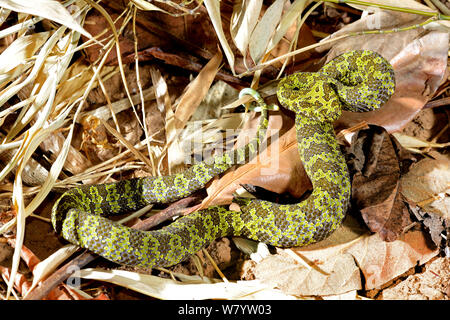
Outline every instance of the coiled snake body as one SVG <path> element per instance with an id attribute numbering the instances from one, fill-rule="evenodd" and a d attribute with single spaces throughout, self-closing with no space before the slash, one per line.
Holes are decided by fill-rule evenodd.
<path id="1" fill-rule="evenodd" d="M 395 88 L 394 72 L 390 64 L 377 53 L 370 51 L 351 51 L 335 58 L 316 73 L 297 73 L 282 79 L 278 85 L 277 96 L 282 105 L 296 113 L 295 123 L 300 157 L 313 186 L 313 193 L 305 200 L 296 204 L 279 204 L 261 200 L 236 200 L 240 205 L 240 212 L 228 210 L 221 206 L 212 207 L 184 216 L 162 229 L 151 231 L 139 231 L 123 226 L 105 218 L 109 215 L 125 213 L 151 203 L 168 203 L 184 197 L 201 188 L 212 178 L 228 169 L 235 163 L 241 163 L 252 155 L 263 138 L 267 127 L 267 114 L 264 103 L 261 98 L 256 97 L 262 109 L 257 136 L 247 145 L 194 165 L 184 172 L 169 176 L 140 178 L 113 183 L 73 188 L 62 195 L 55 204 L 52 211 L 52 222 L 55 230 L 67 240 L 120 264 L 149 267 L 174 265 L 193 254 L 217 238 L 227 236 L 240 236 L 283 247 L 300 246 L 324 239 L 339 226 L 345 215 L 349 202 L 351 187 L 346 164 L 334 134 L 333 123 L 341 114 L 341 109 L 359 112 L 377 109 L 389 99 Z"/>

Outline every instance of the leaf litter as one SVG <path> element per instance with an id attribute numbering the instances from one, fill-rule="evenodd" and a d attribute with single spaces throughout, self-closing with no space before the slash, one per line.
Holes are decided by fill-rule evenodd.
<path id="1" fill-rule="evenodd" d="M 64 270 L 57 266 L 70 257 L 75 248 L 57 250 L 60 245 L 49 248 L 42 258 L 28 267 L 35 270 L 33 282 L 27 282 L 17 268 L 20 255 L 33 256 L 32 251 L 41 252 L 39 243 L 27 243 L 31 233 L 42 239 L 42 228 L 33 230 L 28 215 L 47 217 L 57 193 L 77 183 L 96 183 L 152 174 L 162 174 L 185 168 L 177 159 L 196 156 L 194 150 L 186 147 L 185 136 L 205 137 L 198 150 L 214 150 L 221 142 L 241 144 L 254 133 L 258 115 L 253 112 L 239 112 L 237 99 L 199 108 L 216 80 L 224 80 L 236 89 L 251 83 L 259 87 L 268 102 L 275 102 L 276 74 L 317 70 L 324 61 L 342 52 L 355 49 L 375 49 L 392 62 L 396 73 L 397 87 L 395 95 L 381 110 L 362 114 L 344 114 L 335 126 L 353 178 L 352 207 L 342 227 L 325 241 L 304 248 L 272 249 L 239 239 L 220 239 L 185 262 L 167 270 L 126 270 L 84 269 L 77 275 L 85 279 L 97 279 L 103 283 L 87 281 L 86 285 L 96 288 L 97 299 L 109 298 L 102 293 L 108 282 L 160 299 L 314 298 L 321 299 L 407 298 L 406 291 L 415 298 L 448 299 L 448 290 L 441 281 L 430 281 L 428 274 L 436 274 L 435 264 L 440 265 L 439 279 L 447 279 L 449 250 L 448 183 L 448 114 L 439 107 L 423 109 L 428 100 L 445 100 L 448 83 L 445 77 L 448 48 L 448 32 L 445 21 L 429 23 L 423 16 L 404 12 L 335 6 L 331 3 L 311 5 L 303 1 L 270 1 L 270 5 L 257 1 L 207 1 L 187 11 L 176 2 L 148 6 L 136 0 L 137 9 L 106 1 L 101 3 L 106 13 L 92 10 L 73 1 L 63 2 L 68 11 L 57 1 L 46 0 L 42 12 L 35 8 L 11 6 L 6 14 L 13 18 L 19 11 L 33 15 L 27 23 L 15 24 L 9 19 L 5 35 L 16 37 L 12 43 L 3 47 L 2 54 L 12 56 L 3 67 L 0 115 L 2 139 L 0 154 L 9 151 L 11 156 L 2 162 L 0 199 L 3 208 L 12 207 L 17 217 L 1 224 L 2 237 L 14 237 L 14 257 L 7 253 L 0 262 L 5 284 L 0 286 L 2 296 L 66 299 L 93 298 L 81 290 L 69 297 L 51 293 L 62 281 L 49 281 Z M 270 140 L 255 160 L 230 170 L 210 184 L 199 207 L 230 203 L 234 193 L 243 194 L 242 184 L 256 196 L 283 201 L 297 201 L 311 186 L 299 160 L 291 113 L 281 110 L 270 112 L 269 129 Z M 25 176 L 35 160 L 49 173 L 34 184 Z M 340 30 L 329 35 L 322 31 L 317 17 L 331 21 L 342 18 Z M 428 116 L 436 119 L 424 137 L 410 127 Z M 420 284 L 421 274 L 410 273 L 419 265 L 426 270 L 420 296 L 408 289 L 408 283 Z M 42 23 L 45 32 L 25 31 L 22 26 Z M 388 30 L 405 28 L 409 30 L 374 34 L 356 34 L 366 30 Z M 421 5 L 414 8 L 429 13 L 431 8 Z M 58 28 L 48 22 L 62 23 L 69 28 Z M 223 133 L 227 130 L 241 131 L 230 136 Z M 113 24 L 116 29 L 117 38 L 110 32 Z M 47 237 L 55 237 L 49 225 Z M 15 290 L 10 280 L 16 274 Z M 117 59 L 118 51 L 122 56 L 123 65 Z M 322 52 L 331 49 L 325 59 Z M 120 51 L 112 49 L 120 43 Z M 208 108 L 222 112 L 207 112 Z M 396 286 L 402 292 L 395 295 Z M 306 51 L 302 47 L 318 49 Z M 85 55 L 72 55 L 82 51 Z M 29 137 L 35 131 L 40 134 Z"/>

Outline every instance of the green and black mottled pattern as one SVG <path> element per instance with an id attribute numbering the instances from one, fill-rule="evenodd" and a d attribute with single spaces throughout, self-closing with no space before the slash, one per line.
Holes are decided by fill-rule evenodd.
<path id="1" fill-rule="evenodd" d="M 55 203 L 52 213 L 52 221 L 56 231 L 69 241 L 88 249 L 112 261 L 122 264 L 148 267 L 173 265 L 193 254 L 217 238 L 225 236 L 241 236 L 282 247 L 299 246 L 322 240 L 340 225 L 345 215 L 349 202 L 351 186 L 346 164 L 335 138 L 333 123 L 340 115 L 342 109 L 358 112 L 377 109 L 389 99 L 395 88 L 394 72 L 390 64 L 376 53 L 369 51 L 352 51 L 335 58 L 316 73 L 297 73 L 282 79 L 279 84 L 277 92 L 278 99 L 284 107 L 296 112 L 295 126 L 297 131 L 298 149 L 306 171 L 313 184 L 313 192 L 306 200 L 294 205 L 279 204 L 260 200 L 235 199 L 241 206 L 241 212 L 227 210 L 223 207 L 216 206 L 190 214 L 159 230 L 145 232 L 131 229 L 108 220 L 106 216 L 132 211 L 151 203 L 168 203 L 184 197 L 201 188 L 213 177 L 245 159 L 249 159 L 264 136 L 267 125 L 267 115 L 264 106 L 257 136 L 247 147 L 226 153 L 222 156 L 213 158 L 213 163 L 202 162 L 179 174 L 162 177 L 152 177 L 121 181 L 117 183 L 80 187 L 69 190 Z M 258 104 L 265 106 L 260 98 Z"/>

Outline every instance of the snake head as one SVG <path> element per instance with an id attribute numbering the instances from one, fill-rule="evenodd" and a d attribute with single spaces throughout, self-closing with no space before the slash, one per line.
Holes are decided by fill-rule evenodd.
<path id="1" fill-rule="evenodd" d="M 334 89 L 333 80 L 329 77 L 321 73 L 312 73 L 307 72 L 303 73 L 295 73 L 285 78 L 280 81 L 277 90 L 277 96 L 282 106 L 307 118 L 321 122 L 334 122 L 341 114 L 341 105 L 339 97 Z"/>
<path id="2" fill-rule="evenodd" d="M 367 50 L 355 50 L 341 54 L 329 62 L 321 68 L 320 72 L 329 77 L 334 84 L 335 90 L 339 96 L 343 109 L 348 111 L 357 112 L 363 112 L 375 110 L 381 107 L 391 96 L 394 92 L 395 88 L 395 76 L 393 68 L 390 63 L 379 54 L 373 51 Z"/>
<path id="3" fill-rule="evenodd" d="M 395 78 L 394 71 L 390 63 L 377 53 L 366 50 L 358 50 L 345 53 L 328 62 L 318 73 L 296 73 L 281 80 L 278 86 L 277 95 L 280 102 L 284 107 L 312 120 L 323 121 L 334 121 L 341 115 L 341 109 L 356 112 L 372 111 L 379 108 L 391 97 L 395 89 Z"/>

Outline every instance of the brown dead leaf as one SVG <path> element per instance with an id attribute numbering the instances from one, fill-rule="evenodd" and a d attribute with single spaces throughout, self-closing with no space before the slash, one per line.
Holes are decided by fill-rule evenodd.
<path id="1" fill-rule="evenodd" d="M 446 256 L 450 256 L 450 240 L 448 236 L 450 233 L 450 219 L 446 219 L 440 215 L 430 212 L 424 211 L 421 207 L 410 204 L 410 210 L 421 223 L 423 224 L 430 235 L 432 240 L 436 246 L 440 248 L 445 252 Z"/>
<path id="2" fill-rule="evenodd" d="M 356 141 L 353 145 L 354 162 L 359 167 L 353 177 L 352 188 L 352 200 L 360 211 L 364 220 L 371 231 L 379 233 L 382 239 L 389 241 L 393 241 L 403 232 L 404 228 L 412 223 L 410 216 L 399 190 L 400 169 L 397 154 L 391 139 L 387 133 L 383 128 L 371 126 L 371 128 L 366 130 L 361 130 L 357 135 Z"/>
<path id="3" fill-rule="evenodd" d="M 438 254 L 439 250 L 431 244 L 430 244 L 424 232 L 418 231 L 410 231 L 401 235 L 397 240 L 390 242 L 384 241 L 378 234 L 374 234 L 368 237 L 363 238 L 347 249 L 346 252 L 351 254 L 355 259 L 365 278 L 365 289 L 368 290 L 381 287 L 382 285 L 406 272 L 417 265 L 422 265 Z"/>
<path id="4" fill-rule="evenodd" d="M 344 253 L 352 255 L 355 260 L 357 265 L 364 276 L 365 289 L 368 290 L 379 287 L 409 270 L 417 265 L 422 265 L 439 253 L 438 249 L 430 243 L 425 232 L 412 230 L 399 236 L 397 240 L 390 242 L 386 242 L 377 233 L 370 235 L 353 217 L 348 215 L 341 226 L 328 238 L 320 242 L 308 246 L 291 249 L 315 268 L 320 268 L 328 259 L 334 259 L 333 257 Z"/>
<path id="5" fill-rule="evenodd" d="M 297 146 L 295 128 L 292 128 L 293 120 L 282 112 L 278 112 L 269 116 L 269 127 L 267 136 L 271 138 L 271 144 L 263 147 L 255 158 L 248 163 L 227 171 L 220 179 L 213 181 L 207 189 L 208 196 L 202 203 L 202 208 L 214 205 L 230 203 L 233 196 L 233 192 L 242 184 L 249 184 L 256 185 L 276 193 L 290 192 L 294 197 L 300 197 L 311 185 L 300 161 Z M 239 137 L 242 138 L 255 136 L 255 122 L 259 120 L 257 116 L 246 124 L 252 128 L 251 130 L 244 128 Z M 286 133 L 285 129 L 291 127 Z"/>

